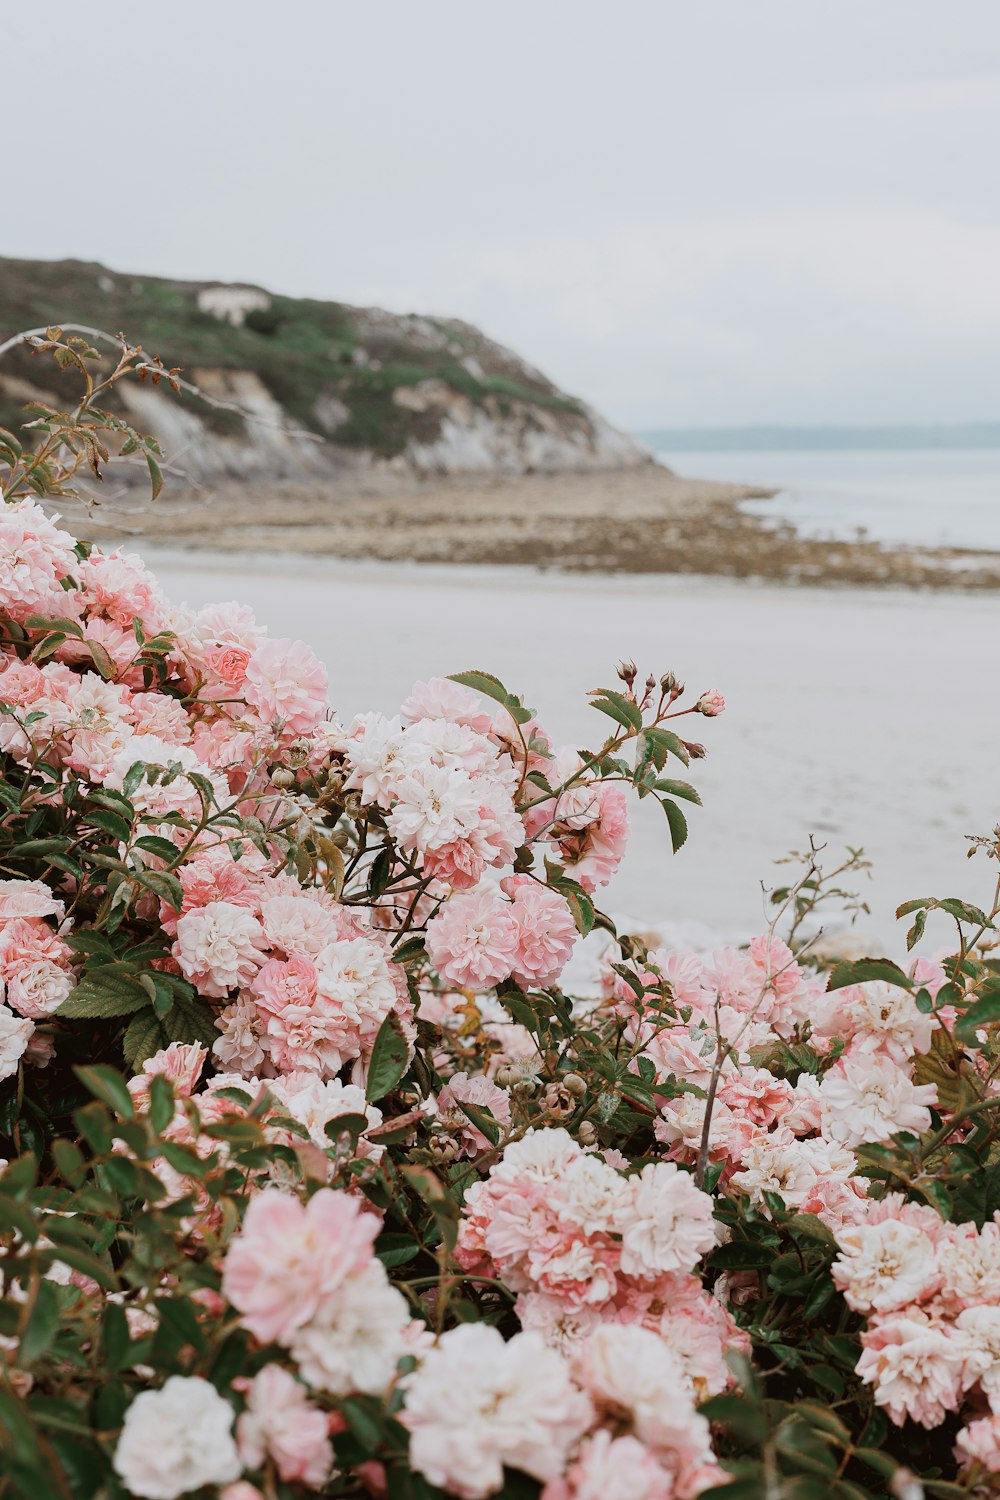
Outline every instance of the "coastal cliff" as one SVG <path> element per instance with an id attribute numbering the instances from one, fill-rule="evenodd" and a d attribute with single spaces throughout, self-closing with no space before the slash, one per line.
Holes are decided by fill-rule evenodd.
<path id="1" fill-rule="evenodd" d="M 279 296 L 254 286 L 182 281 L 115 273 L 95 263 L 0 260 L 0 340 L 26 328 L 78 323 L 125 335 L 169 367 L 178 365 L 202 396 L 123 381 L 118 397 L 130 419 L 159 439 L 168 457 L 198 482 L 322 479 L 386 465 L 404 473 L 512 475 L 637 467 L 652 462 L 649 452 L 578 399 L 565 393 L 524 360 L 463 321 Z M 66 402 L 50 368 L 19 346 L 0 362 L 0 426 L 17 427 L 25 401 Z"/>

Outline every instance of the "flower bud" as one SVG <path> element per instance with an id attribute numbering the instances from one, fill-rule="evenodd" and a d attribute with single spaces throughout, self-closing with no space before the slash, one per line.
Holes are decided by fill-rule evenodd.
<path id="1" fill-rule="evenodd" d="M 696 742 L 688 742 L 684 741 L 683 743 L 691 759 L 701 759 L 707 757 L 707 750 L 705 746 Z"/>
<path id="2" fill-rule="evenodd" d="M 593 1146 L 597 1141 L 597 1129 L 590 1120 L 585 1120 L 579 1125 L 577 1133 L 578 1139 L 581 1145 L 585 1147 Z"/>
<path id="3" fill-rule="evenodd" d="M 616 670 L 619 677 L 626 685 L 630 690 L 635 679 L 638 669 L 635 663 L 623 661 L 619 663 Z"/>
<path id="4" fill-rule="evenodd" d="M 718 690 L 712 689 L 702 694 L 695 705 L 696 711 L 708 716 L 716 716 L 722 713 L 726 706 L 724 697 Z"/>
<path id="5" fill-rule="evenodd" d="M 494 1080 L 500 1088 L 510 1089 L 522 1076 L 520 1070 L 506 1062 L 498 1068 L 494 1076 Z"/>
<path id="6" fill-rule="evenodd" d="M 286 767 L 274 767 L 270 773 L 270 780 L 273 786 L 280 790 L 286 790 L 294 787 L 296 780 L 294 772 Z"/>
<path id="7" fill-rule="evenodd" d="M 428 1143 L 428 1149 L 431 1155 L 437 1160 L 444 1162 L 453 1161 L 457 1156 L 460 1149 L 459 1142 L 453 1137 L 446 1135 L 436 1135 L 431 1137 Z"/>
<path id="8" fill-rule="evenodd" d="M 575 1072 L 571 1072 L 564 1075 L 561 1081 L 562 1087 L 566 1089 L 573 1097 L 577 1098 L 582 1097 L 586 1090 L 587 1086 L 585 1081 L 582 1076 Z"/>

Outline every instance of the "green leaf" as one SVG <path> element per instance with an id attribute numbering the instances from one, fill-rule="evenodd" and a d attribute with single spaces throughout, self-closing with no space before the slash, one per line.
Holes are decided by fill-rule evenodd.
<path id="1" fill-rule="evenodd" d="M 114 1068 L 104 1065 L 75 1066 L 73 1072 L 88 1091 L 101 1100 L 123 1118 L 130 1119 L 134 1118 L 134 1104 L 121 1075 Z"/>
<path id="2" fill-rule="evenodd" d="M 55 1283 L 43 1279 L 39 1284 L 36 1300 L 26 1329 L 20 1341 L 19 1358 L 25 1364 L 30 1365 L 47 1351 L 55 1339 L 59 1326 L 61 1310 Z"/>
<path id="3" fill-rule="evenodd" d="M 56 1012 L 60 1019 L 81 1019 L 115 1017 L 127 1015 L 149 1006 L 149 997 L 141 986 L 133 979 L 107 969 L 98 968 L 85 973 Z"/>
<path id="4" fill-rule="evenodd" d="M 962 922 L 979 927 L 993 928 L 994 924 L 980 908 L 956 898 L 945 898 L 937 902 L 938 908 L 946 912 Z"/>
<path id="5" fill-rule="evenodd" d="M 611 689 L 599 689 L 588 695 L 592 706 L 613 719 L 622 726 L 633 731 L 640 731 L 643 725 L 642 714 L 637 705 L 618 692 Z"/>
<path id="6" fill-rule="evenodd" d="M 489 1110 L 455 1099 L 455 1103 L 459 1109 L 493 1146 L 498 1145 L 500 1138 L 500 1130 L 498 1122 Z"/>
<path id="7" fill-rule="evenodd" d="M 991 990 L 968 1007 L 956 1024 L 954 1033 L 961 1039 L 968 1039 L 974 1036 L 977 1029 L 995 1024 L 1000 1018 L 1000 989 Z"/>
<path id="8" fill-rule="evenodd" d="M 366 1098 L 373 1104 L 390 1092 L 400 1081 L 407 1069 L 409 1058 L 409 1048 L 401 1032 L 399 1021 L 394 1013 L 390 1013 L 383 1022 L 375 1039 L 368 1070 L 366 1088 Z"/>
<path id="9" fill-rule="evenodd" d="M 136 1068 L 157 1051 L 168 1044 L 168 1039 L 159 1020 L 151 1009 L 147 1009 L 132 1019 L 125 1033 L 122 1044 L 125 1061 L 130 1068 Z"/>
<path id="10" fill-rule="evenodd" d="M 665 798 L 660 802 L 667 817 L 670 832 L 673 853 L 677 853 L 684 845 L 688 836 L 688 828 L 687 821 L 681 809 L 676 803 Z"/>
<path id="11" fill-rule="evenodd" d="M 161 470 L 153 455 L 146 449 L 145 456 L 151 483 L 151 498 L 154 502 L 163 490 L 163 478 Z"/>
<path id="12" fill-rule="evenodd" d="M 832 991 L 848 986 L 875 981 L 885 982 L 905 989 L 913 989 L 912 981 L 898 965 L 887 959 L 866 958 L 858 961 L 840 963 L 835 966 L 830 976 L 827 990 Z"/>
<path id="13" fill-rule="evenodd" d="M 127 843 L 130 839 L 132 830 L 128 822 L 118 814 L 105 808 L 87 811 L 84 820 L 86 824 L 98 827 L 111 834 L 117 841 Z"/>
<path id="14" fill-rule="evenodd" d="M 700 806 L 702 805 L 701 797 L 695 788 L 688 783 L 682 781 L 670 779 L 658 779 L 654 785 L 654 789 Z"/>
<path id="15" fill-rule="evenodd" d="M 532 711 L 524 707 L 518 698 L 507 690 L 500 680 L 490 673 L 476 670 L 449 675 L 449 679 L 479 692 L 504 706 L 519 725 L 530 721 L 533 716 Z"/>

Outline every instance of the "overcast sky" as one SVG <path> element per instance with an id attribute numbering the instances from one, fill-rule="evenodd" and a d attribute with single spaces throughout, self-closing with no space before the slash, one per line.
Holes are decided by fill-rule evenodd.
<path id="1" fill-rule="evenodd" d="M 454 0 L 46 0 L 44 7 L 5 8 L 2 101 L 9 188 L 0 252 L 11 256 L 96 258 L 115 268 L 187 277 L 253 280 L 281 292 L 462 316 L 509 344 L 623 424 L 943 421 L 1000 418 L 1000 2 L 992 0 Z"/>

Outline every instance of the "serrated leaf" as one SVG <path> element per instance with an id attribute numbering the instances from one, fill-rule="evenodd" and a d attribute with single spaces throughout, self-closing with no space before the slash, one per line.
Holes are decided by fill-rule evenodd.
<path id="1" fill-rule="evenodd" d="M 128 1015 L 149 1005 L 149 997 L 141 986 L 132 979 L 113 972 L 109 969 L 94 969 L 83 975 L 56 1013 L 60 1019 L 79 1019 L 104 1018 Z"/>
<path id="2" fill-rule="evenodd" d="M 671 838 L 673 852 L 677 853 L 687 841 L 688 833 L 687 821 L 679 806 L 671 800 L 665 798 L 661 800 L 661 805 L 667 817 Z"/>
<path id="3" fill-rule="evenodd" d="M 592 706 L 613 719 L 622 726 L 633 731 L 640 731 L 643 725 L 642 714 L 637 705 L 618 692 L 611 689 L 600 689 L 588 694 Z"/>

